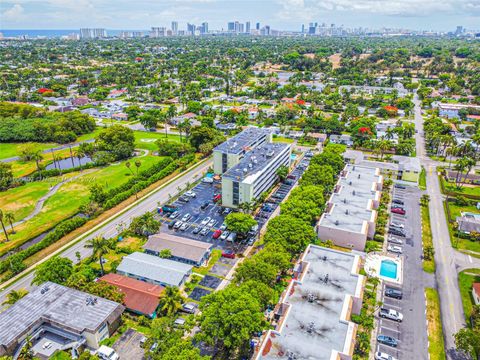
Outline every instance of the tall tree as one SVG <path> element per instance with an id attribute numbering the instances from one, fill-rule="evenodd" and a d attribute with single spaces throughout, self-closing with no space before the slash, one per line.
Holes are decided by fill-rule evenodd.
<path id="1" fill-rule="evenodd" d="M 39 285 L 45 282 L 50 281 L 62 285 L 64 284 L 73 272 L 73 264 L 71 260 L 67 258 L 63 258 L 58 256 L 52 258 L 37 266 L 34 278 L 32 281 L 32 284 Z"/>
<path id="2" fill-rule="evenodd" d="M 167 286 L 160 299 L 159 307 L 163 315 L 171 317 L 181 308 L 182 301 L 183 303 L 183 298 L 178 288 L 171 286 Z"/>
<path id="3" fill-rule="evenodd" d="M 5 214 L 5 220 L 9 223 L 11 227 L 12 233 L 15 233 L 14 226 L 13 228 L 13 223 L 15 220 L 15 216 L 13 212 L 11 211 L 7 211 Z"/>
<path id="4" fill-rule="evenodd" d="M 99 262 L 100 264 L 102 276 L 104 273 L 103 260 L 102 256 L 109 252 L 112 247 L 112 242 L 109 240 L 99 236 L 91 239 L 86 242 L 85 247 L 85 248 L 89 248 L 92 249 L 92 256 L 94 257 L 98 257 Z"/>
<path id="5" fill-rule="evenodd" d="M 28 294 L 28 291 L 25 289 L 20 289 L 18 290 L 13 290 L 7 294 L 6 300 L 1 304 L 4 305 L 12 305 L 16 303 L 19 300 L 24 297 Z"/>
<path id="6" fill-rule="evenodd" d="M 4 224 L 5 218 L 3 211 L 0 208 L 0 223 L 2 227 L 7 243 L 9 240 L 9 239 L 7 231 L 5 227 L 5 222 Z"/>

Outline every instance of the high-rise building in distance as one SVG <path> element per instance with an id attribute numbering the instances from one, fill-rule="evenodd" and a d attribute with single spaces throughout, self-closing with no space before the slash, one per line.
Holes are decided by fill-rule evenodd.
<path id="1" fill-rule="evenodd" d="M 227 29 L 230 32 L 234 32 L 235 30 L 235 22 L 228 22 Z"/>
<path id="2" fill-rule="evenodd" d="M 258 21 L 256 24 L 256 30 L 260 30 L 260 24 Z"/>
<path id="3" fill-rule="evenodd" d="M 245 25 L 245 31 L 246 33 L 250 33 L 250 21 L 247 21 Z"/>
<path id="4" fill-rule="evenodd" d="M 173 35 L 177 35 L 178 33 L 178 22 L 176 21 L 172 21 L 171 24 L 171 28 Z"/>
<path id="5" fill-rule="evenodd" d="M 208 22 L 203 22 L 201 28 L 200 32 L 203 34 L 207 34 L 209 30 L 208 27 Z"/>
<path id="6" fill-rule="evenodd" d="M 80 38 L 83 39 L 95 39 L 108 37 L 105 29 L 103 28 L 81 28 L 80 31 Z"/>

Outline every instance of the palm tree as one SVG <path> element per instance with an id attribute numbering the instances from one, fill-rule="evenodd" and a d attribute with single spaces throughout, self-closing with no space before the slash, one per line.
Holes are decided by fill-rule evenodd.
<path id="1" fill-rule="evenodd" d="M 165 137 L 168 137 L 167 128 L 167 126 L 168 122 L 172 120 L 176 115 L 176 108 L 174 105 L 170 105 L 167 111 L 167 115 L 164 119 L 165 127 Z"/>
<path id="2" fill-rule="evenodd" d="M 14 290 L 7 294 L 6 300 L 1 304 L 3 305 L 12 305 L 16 303 L 19 300 L 28 294 L 28 291 L 25 289 L 19 289 L 18 291 Z"/>
<path id="3" fill-rule="evenodd" d="M 18 358 L 20 360 L 31 360 L 35 358 L 32 349 L 33 344 L 32 346 L 31 336 L 29 335 L 28 335 L 25 340 L 25 344 L 21 350 L 19 355 Z"/>
<path id="4" fill-rule="evenodd" d="M 134 163 L 136 167 L 136 173 L 138 177 L 138 175 L 139 169 L 141 165 L 141 161 L 140 160 L 136 160 Z"/>
<path id="5" fill-rule="evenodd" d="M 181 307 L 181 303 L 183 302 L 183 298 L 180 293 L 179 288 L 171 286 L 167 286 L 160 299 L 159 307 L 160 307 L 162 313 L 167 316 L 171 316 L 175 314 Z"/>
<path id="6" fill-rule="evenodd" d="M 1 225 L 6 238 L 7 243 L 9 240 L 7 231 L 5 227 L 4 220 L 4 214 L 2 210 L 0 208 L 0 223 Z"/>
<path id="7" fill-rule="evenodd" d="M 72 149 L 71 145 L 70 147 L 69 145 L 70 155 L 70 156 L 72 164 L 72 168 L 74 168 L 75 167 L 74 162 L 74 155 Z"/>
<path id="8" fill-rule="evenodd" d="M 12 231 L 12 233 L 15 233 L 13 225 L 13 223 L 15 220 L 15 216 L 13 212 L 11 211 L 7 211 L 5 214 L 5 220 L 8 221 L 11 227 Z"/>
<path id="9" fill-rule="evenodd" d="M 94 238 L 87 241 L 84 247 L 87 248 L 91 248 L 92 250 L 92 256 L 94 257 L 98 256 L 99 261 L 100 263 L 102 276 L 104 273 L 103 263 L 102 256 L 107 253 L 108 253 L 112 246 L 110 245 L 112 245 L 110 241 L 104 238 L 99 236 Z"/>
<path id="10" fill-rule="evenodd" d="M 134 174 L 132 168 L 131 170 L 131 165 L 130 161 L 126 161 L 125 166 L 129 169 L 132 174 L 133 176 Z"/>
<path id="11" fill-rule="evenodd" d="M 377 147 L 379 152 L 381 156 L 381 160 L 383 159 L 385 152 L 391 149 L 392 145 L 391 141 L 387 140 L 381 140 L 377 143 Z"/>

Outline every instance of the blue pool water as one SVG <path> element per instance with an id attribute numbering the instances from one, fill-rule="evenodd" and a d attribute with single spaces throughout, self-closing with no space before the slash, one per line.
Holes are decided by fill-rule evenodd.
<path id="1" fill-rule="evenodd" d="M 207 173 L 206 176 L 208 178 L 213 178 L 214 174 L 215 173 Z"/>
<path id="2" fill-rule="evenodd" d="M 291 160 L 294 161 L 296 159 L 297 155 L 295 154 L 291 154 Z"/>
<path id="3" fill-rule="evenodd" d="M 394 262 L 390 260 L 382 260 L 381 263 L 380 271 L 380 275 L 386 277 L 393 279 L 397 279 L 397 264 Z"/>

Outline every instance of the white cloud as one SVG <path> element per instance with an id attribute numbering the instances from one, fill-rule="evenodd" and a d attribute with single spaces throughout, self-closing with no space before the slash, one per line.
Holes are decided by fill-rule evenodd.
<path id="1" fill-rule="evenodd" d="M 2 13 L 2 17 L 6 19 L 7 20 L 11 20 L 13 21 L 21 19 L 24 17 L 24 8 L 19 4 L 14 4 L 11 8 L 6 10 Z"/>

